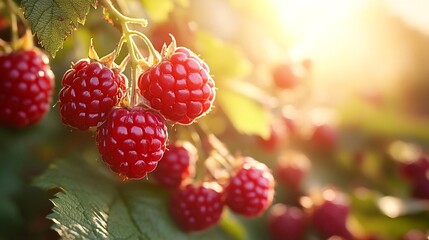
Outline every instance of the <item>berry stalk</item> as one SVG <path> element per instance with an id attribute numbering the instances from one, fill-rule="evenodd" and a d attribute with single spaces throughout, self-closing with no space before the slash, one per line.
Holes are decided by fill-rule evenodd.
<path id="1" fill-rule="evenodd" d="M 7 0 L 6 3 L 9 9 L 10 9 L 10 13 L 11 29 L 11 45 L 13 50 L 16 50 L 18 46 L 18 28 L 17 19 L 15 11 L 16 7 L 15 3 L 11 0 Z"/>
<path id="2" fill-rule="evenodd" d="M 139 72 L 139 68 L 145 67 L 147 68 L 152 65 L 147 62 L 140 52 L 133 38 L 135 36 L 140 37 L 144 41 L 148 48 L 150 53 L 157 62 L 159 61 L 159 54 L 154 48 L 149 39 L 143 34 L 139 32 L 133 30 L 129 28 L 128 23 L 134 23 L 139 24 L 144 27 L 148 26 L 147 25 L 147 20 L 143 19 L 131 18 L 126 16 L 121 13 L 115 8 L 110 0 L 100 0 L 100 3 L 114 19 L 115 23 L 119 24 L 122 34 L 121 41 L 126 42 L 127 47 L 130 54 L 130 60 L 131 76 L 130 83 L 129 87 L 131 92 L 130 95 L 130 108 L 136 106 L 137 90 L 137 81 Z M 122 42 L 118 46 L 118 51 L 119 53 L 122 46 Z"/>

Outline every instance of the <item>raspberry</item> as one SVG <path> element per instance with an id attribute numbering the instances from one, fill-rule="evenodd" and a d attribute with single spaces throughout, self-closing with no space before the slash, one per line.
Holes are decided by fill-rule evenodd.
<path id="1" fill-rule="evenodd" d="M 168 57 L 139 76 L 138 85 L 141 93 L 150 103 L 151 107 L 159 111 L 169 120 L 183 124 L 190 124 L 197 118 L 203 115 L 210 110 L 215 97 L 214 81 L 209 74 L 209 68 L 202 60 L 187 48 L 179 47 Z"/>
<path id="2" fill-rule="evenodd" d="M 226 203 L 229 208 L 236 213 L 249 217 L 253 217 L 261 214 L 272 202 L 274 193 L 274 180 L 272 175 L 266 165 L 255 160 L 249 157 L 245 157 L 241 166 L 233 177 L 231 178 L 229 183 L 225 190 L 226 198 Z"/>
<path id="3" fill-rule="evenodd" d="M 0 81 L 0 124 L 7 127 L 22 128 L 37 123 L 46 114 L 50 107 L 50 103 L 52 99 L 52 95 L 54 84 L 53 80 L 54 76 L 49 66 L 49 60 L 47 56 L 36 48 L 29 50 L 24 50 L 1 55 L 0 58 L 0 74 L 2 77 Z"/>
<path id="4" fill-rule="evenodd" d="M 218 185 L 199 185 L 189 184 L 182 188 L 177 189 L 171 194 L 169 205 L 169 212 L 173 219 L 181 229 L 188 232 L 195 231 L 200 231 L 208 228 L 218 223 L 222 214 L 224 203 L 223 197 Z"/>
<path id="5" fill-rule="evenodd" d="M 401 238 L 401 240 L 427 240 L 427 237 L 425 233 L 420 230 L 414 229 L 405 233 Z"/>
<path id="6" fill-rule="evenodd" d="M 113 107 L 118 103 L 122 96 L 122 94 L 126 89 L 126 78 L 123 74 L 115 72 L 107 67 L 96 61 L 92 62 L 88 59 L 81 59 L 68 70 L 64 75 L 62 81 L 63 88 L 61 90 L 59 95 L 60 107 L 60 111 L 63 123 L 72 127 L 84 130 L 98 125 L 104 121 L 106 116 Z"/>
<path id="7" fill-rule="evenodd" d="M 259 136 L 257 138 L 258 143 L 262 148 L 264 150 L 267 152 L 272 152 L 276 150 L 284 143 L 288 140 L 287 131 L 283 125 L 281 124 L 276 123 L 272 123 L 270 127 L 270 133 L 269 138 L 265 139 Z"/>
<path id="8" fill-rule="evenodd" d="M 297 73 L 297 72 L 291 64 L 287 63 L 281 63 L 276 66 L 273 70 L 273 78 L 274 82 L 278 88 L 285 89 L 289 89 L 293 88 L 298 85 L 298 84 L 301 80 L 301 78 Z"/>
<path id="9" fill-rule="evenodd" d="M 411 195 L 415 198 L 422 199 L 428 199 L 429 201 L 429 180 L 426 176 L 425 178 L 417 178 L 412 184 L 412 191 Z"/>
<path id="10" fill-rule="evenodd" d="M 167 133 L 165 122 L 159 114 L 147 111 L 140 107 L 135 107 L 131 109 L 119 108 L 114 108 L 109 114 L 105 122 L 97 128 L 96 137 L 97 146 L 104 162 L 108 164 L 111 169 L 125 179 L 140 179 L 146 176 L 147 173 L 155 169 L 165 150 L 166 145 Z"/>
<path id="11" fill-rule="evenodd" d="M 271 239 L 276 240 L 282 240 L 286 239 L 291 240 L 299 240 L 303 239 L 305 231 L 306 225 L 306 217 L 303 211 L 296 207 L 289 207 L 283 204 L 275 204 L 270 210 L 268 217 L 268 227 Z"/>
<path id="12" fill-rule="evenodd" d="M 177 44 L 183 45 L 191 47 L 195 41 L 196 33 L 195 29 L 192 24 L 192 23 L 182 18 L 171 18 L 166 21 L 155 25 L 151 32 L 151 41 L 157 51 L 161 51 L 164 44 L 171 42 L 171 38 L 169 34 L 172 34 L 175 38 Z"/>
<path id="13" fill-rule="evenodd" d="M 338 134 L 336 130 L 336 129 L 329 125 L 324 124 L 322 125 L 315 126 L 314 131 L 311 137 L 311 141 L 314 146 L 322 150 L 330 151 L 336 148 L 338 144 L 339 138 Z"/>
<path id="14" fill-rule="evenodd" d="M 166 187 L 173 188 L 179 187 L 184 180 L 194 173 L 194 164 L 197 158 L 197 153 L 195 147 L 191 143 L 187 142 L 182 143 L 177 141 L 174 145 L 168 145 L 166 150 L 162 158 L 159 162 L 157 168 L 153 173 L 153 175 L 157 182 Z"/>
<path id="15" fill-rule="evenodd" d="M 278 158 L 277 164 L 275 168 L 275 175 L 279 182 L 290 188 L 295 191 L 297 191 L 301 188 L 302 182 L 304 178 L 307 174 L 309 170 L 310 166 L 310 162 L 308 158 L 304 154 L 296 152 L 289 152 L 291 153 L 286 153 L 282 155 Z"/>
<path id="16" fill-rule="evenodd" d="M 429 158 L 427 155 L 423 155 L 414 161 L 400 164 L 399 169 L 402 175 L 406 178 L 411 181 L 418 181 L 421 179 L 426 178 L 427 171 L 429 170 Z"/>
<path id="17" fill-rule="evenodd" d="M 353 238 L 346 225 L 349 212 L 349 206 L 346 200 L 342 194 L 331 189 L 323 191 L 323 202 L 315 207 L 311 216 L 313 225 L 318 232 L 326 239 L 333 236 L 338 236 L 347 239 L 353 239 Z"/>

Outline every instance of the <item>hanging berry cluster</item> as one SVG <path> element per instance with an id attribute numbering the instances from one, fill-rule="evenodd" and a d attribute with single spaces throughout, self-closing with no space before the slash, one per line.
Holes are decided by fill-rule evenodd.
<path id="1" fill-rule="evenodd" d="M 39 122 L 48 111 L 51 104 L 54 85 L 54 76 L 49 65 L 49 58 L 39 49 L 33 45 L 33 40 L 31 31 L 22 13 L 12 1 L 5 1 L 10 11 L 10 17 L 7 26 L 10 26 L 11 34 L 10 39 L 0 39 L 0 74 L 1 78 L 0 85 L 0 125 L 5 127 L 16 128 L 23 128 L 31 126 Z M 20 30 L 21 34 L 18 31 L 18 25 Z"/>
<path id="2" fill-rule="evenodd" d="M 153 179 L 161 185 L 173 190 L 169 204 L 169 213 L 178 225 L 185 231 L 200 231 L 218 223 L 225 205 L 238 214 L 248 217 L 258 216 L 267 209 L 273 200 L 274 190 L 274 180 L 267 166 L 249 157 L 232 157 L 219 149 L 219 144 L 211 144 L 215 137 L 198 126 L 189 128 L 197 135 L 199 140 L 193 143 L 174 140 L 168 143 L 168 128 L 173 125 L 190 125 L 211 110 L 216 94 L 215 84 L 207 64 L 188 48 L 177 46 L 173 35 L 171 44 L 163 46 L 161 52 L 157 51 L 147 36 L 131 27 L 138 25 L 145 27 L 147 23 L 144 19 L 130 18 L 122 14 L 107 0 L 98 1 L 104 8 L 105 17 L 122 31 L 122 36 L 113 52 L 100 58 L 91 43 L 88 58 L 77 61 L 62 77 L 62 88 L 59 95 L 59 105 L 62 122 L 71 127 L 82 130 L 96 127 L 96 144 L 103 160 L 113 172 L 117 173 L 123 180 L 149 178 L 148 174 L 152 172 Z M 136 42 L 136 38 L 142 40 L 148 49 L 149 57 L 144 57 Z M 127 47 L 128 54 L 119 65 L 115 62 L 125 43 Z M 205 153 L 205 158 L 198 161 L 196 144 Z M 131 70 L 130 80 L 122 73 L 128 65 Z M 227 172 L 222 177 L 218 177 L 217 171 Z M 207 164 L 214 159 L 220 165 Z"/>

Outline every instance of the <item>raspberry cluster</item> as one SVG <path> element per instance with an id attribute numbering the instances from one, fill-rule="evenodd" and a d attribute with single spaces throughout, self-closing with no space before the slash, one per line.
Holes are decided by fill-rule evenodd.
<path id="1" fill-rule="evenodd" d="M 169 213 L 173 219 L 181 229 L 188 232 L 199 231 L 206 229 L 218 223 L 223 210 L 224 206 L 228 206 L 233 212 L 248 217 L 253 217 L 261 215 L 269 206 L 273 200 L 274 190 L 274 180 L 268 168 L 263 164 L 249 157 L 238 159 L 238 168 L 232 172 L 233 176 L 225 184 L 213 181 L 204 181 L 202 184 L 193 182 L 191 178 L 193 172 L 196 155 L 195 147 L 188 143 L 181 143 L 177 142 L 169 145 L 167 150 L 159 164 L 159 166 L 152 174 L 157 182 L 161 185 L 173 190 L 169 203 Z"/>
<path id="2" fill-rule="evenodd" d="M 210 110 L 215 96 L 214 82 L 210 75 L 208 66 L 197 56 L 188 49 L 174 46 L 170 48 L 171 53 L 162 53 L 163 59 L 141 73 L 138 79 L 131 79 L 138 84 L 140 93 L 148 100 L 149 104 L 143 101 L 134 103 L 138 96 L 127 96 L 128 92 L 137 93 L 132 89 L 128 89 L 128 80 L 122 73 L 122 68 L 115 65 L 109 56 L 99 59 L 93 48 L 89 49 L 91 58 L 79 60 L 64 74 L 59 99 L 61 118 L 65 125 L 82 130 L 86 130 L 92 127 L 97 127 L 96 136 L 96 143 L 103 160 L 110 168 L 124 179 L 141 179 L 154 170 L 163 156 L 166 149 L 168 134 L 165 119 L 182 124 L 190 124 Z M 164 158 L 165 164 L 161 164 L 160 171 L 154 175 L 158 181 L 169 187 L 178 187 L 183 180 L 191 175 L 193 171 L 189 168 L 195 160 L 182 146 L 169 145 L 169 150 Z M 171 174 L 172 169 L 178 173 Z M 126 96 L 134 100 L 129 101 Z"/>
<path id="3" fill-rule="evenodd" d="M 0 82 L 0 125 L 15 128 L 23 128 L 34 124 L 40 121 L 42 117 L 46 114 L 50 107 L 54 85 L 54 75 L 50 69 L 48 57 L 43 53 L 37 49 L 33 49 L 16 51 L 0 55 L 0 74 L 2 78 Z"/>
<path id="4" fill-rule="evenodd" d="M 97 146 L 104 162 L 123 179 L 141 179 L 156 168 L 158 162 L 164 154 L 167 140 L 167 127 L 163 117 L 147 108 L 136 106 L 129 106 L 125 107 L 119 106 L 127 89 L 127 79 L 118 68 L 111 68 L 109 64 L 93 59 L 82 59 L 75 63 L 64 75 L 62 81 L 62 88 L 59 95 L 60 111 L 63 123 L 72 127 L 82 130 L 97 126 L 96 137 Z"/>
<path id="5" fill-rule="evenodd" d="M 59 98 L 61 118 L 64 124 L 83 131 L 96 126 L 95 140 L 100 155 L 109 168 L 123 179 L 141 179 L 148 176 L 161 186 L 168 188 L 172 191 L 168 208 L 172 218 L 182 230 L 189 232 L 202 231 L 218 223 L 226 205 L 234 212 L 249 218 L 261 215 L 272 203 L 274 192 L 274 179 L 267 166 L 249 157 L 240 158 L 235 162 L 229 162 L 229 167 L 224 166 L 231 177 L 223 182 L 210 173 L 220 169 L 211 169 L 206 165 L 198 164 L 199 173 L 196 173 L 197 149 L 189 142 L 174 141 L 167 144 L 168 134 L 166 121 L 185 125 L 190 124 L 210 111 L 215 97 L 214 82 L 210 75 L 208 66 L 196 55 L 185 47 L 175 47 L 174 43 L 161 51 L 162 59 L 155 60 L 153 65 L 146 68 L 130 86 L 139 88 L 131 89 L 121 67 L 116 66 L 108 57 L 84 59 L 78 61 L 64 74 Z M 210 139 L 206 133 L 202 134 L 201 129 L 196 131 L 202 140 L 201 148 L 205 148 L 205 139 Z M 217 148 L 212 146 L 210 151 L 204 150 L 209 160 L 211 152 Z M 139 93 L 143 98 L 132 96 Z"/>

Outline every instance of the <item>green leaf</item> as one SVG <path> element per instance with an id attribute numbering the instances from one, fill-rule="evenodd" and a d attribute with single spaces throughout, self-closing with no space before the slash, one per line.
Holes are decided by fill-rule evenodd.
<path id="1" fill-rule="evenodd" d="M 184 7 L 188 7 L 189 5 L 189 0 L 159 0 L 155 1 L 151 0 L 141 0 L 141 2 L 148 15 L 150 19 L 151 20 L 155 22 L 162 22 L 167 20 L 170 13 L 171 12 L 175 9 L 176 5 Z"/>
<path id="2" fill-rule="evenodd" d="M 402 137 L 406 138 L 411 137 L 424 141 L 429 141 L 429 135 L 428 118 L 423 118 L 411 117 L 396 107 L 386 106 L 380 107 L 372 105 L 359 99 L 352 99 L 343 104 L 339 110 L 341 117 L 342 124 L 346 126 L 357 126 L 364 132 L 368 134 L 384 136 L 395 138 Z M 365 121 L 362 121 L 362 116 L 365 116 Z"/>
<path id="3" fill-rule="evenodd" d="M 351 195 L 352 213 L 356 220 L 366 232 L 375 234 L 383 239 L 400 239 L 401 236 L 411 229 L 419 229 L 423 230 L 427 229 L 429 225 L 427 221 L 428 217 L 428 212 L 422 212 L 415 214 L 408 214 L 395 217 L 388 217 L 382 213 L 377 205 L 377 202 L 380 198 L 379 194 L 373 191 L 369 191 L 361 196 L 357 195 Z"/>
<path id="4" fill-rule="evenodd" d="M 24 8 L 24 14 L 31 24 L 32 30 L 37 36 L 42 46 L 54 56 L 59 49 L 62 48 L 64 40 L 77 28 L 79 24 L 84 24 L 86 16 L 90 9 L 91 5 L 95 5 L 96 0 L 70 0 L 66 1 L 46 0 L 22 0 L 22 4 Z"/>
<path id="5" fill-rule="evenodd" d="M 114 174 L 103 170 L 107 167 L 98 163 L 91 163 L 76 159 L 72 162 L 60 161 L 35 181 L 36 185 L 45 189 L 59 188 L 63 191 L 56 194 L 56 198 L 52 200 L 54 204 L 53 213 L 48 217 L 54 221 L 53 228 L 65 239 L 195 239 L 232 239 L 218 227 L 212 228 L 202 234 L 190 235 L 182 232 L 174 225 L 167 212 L 167 200 L 168 192 L 152 185 L 144 184 L 145 180 L 130 182 L 120 182 L 113 178 Z"/>
<path id="6" fill-rule="evenodd" d="M 198 52 L 204 60 L 210 67 L 210 71 L 214 76 L 215 80 L 217 84 L 221 81 L 228 79 L 232 79 L 241 78 L 247 76 L 251 71 L 251 64 L 249 60 L 240 52 L 238 47 L 231 44 L 226 43 L 207 32 L 198 32 L 196 41 L 197 43 Z"/>
<path id="7" fill-rule="evenodd" d="M 264 138 L 268 138 L 270 131 L 271 113 L 264 105 L 263 101 L 268 101 L 267 97 L 257 88 L 244 82 L 233 81 L 217 91 L 217 96 L 216 100 L 231 122 L 238 132 L 251 135 L 254 134 L 258 135 Z"/>

